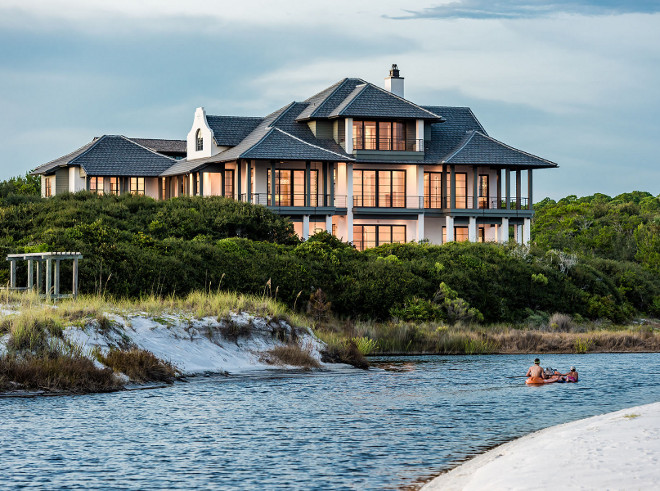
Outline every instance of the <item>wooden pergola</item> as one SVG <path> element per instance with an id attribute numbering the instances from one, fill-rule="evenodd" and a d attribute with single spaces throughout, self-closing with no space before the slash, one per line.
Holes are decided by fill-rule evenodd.
<path id="1" fill-rule="evenodd" d="M 39 253 L 9 254 L 6 259 L 10 262 L 10 277 L 9 290 L 16 291 L 35 291 L 41 294 L 43 287 L 45 298 L 50 299 L 73 298 L 78 297 L 79 281 L 79 261 L 84 257 L 78 252 L 43 252 Z M 73 260 L 72 293 L 62 294 L 60 290 L 60 264 L 62 260 Z M 17 287 L 17 264 L 19 260 L 27 262 L 27 287 Z M 45 282 L 42 284 L 45 268 Z M 34 276 L 36 263 L 36 283 Z"/>

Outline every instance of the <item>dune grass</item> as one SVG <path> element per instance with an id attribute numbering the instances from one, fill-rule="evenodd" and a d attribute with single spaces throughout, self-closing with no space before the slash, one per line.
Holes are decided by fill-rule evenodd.
<path id="1" fill-rule="evenodd" d="M 133 382 L 164 382 L 169 383 L 173 382 L 178 373 L 171 363 L 158 359 L 153 353 L 141 349 L 133 348 L 127 351 L 116 349 L 112 349 L 105 355 L 99 356 L 99 361 L 116 372 L 120 372 L 128 376 Z"/>
<path id="2" fill-rule="evenodd" d="M 301 347 L 298 343 L 290 343 L 285 345 L 276 347 L 268 351 L 264 360 L 272 364 L 281 364 L 305 368 L 305 369 L 320 368 L 320 363 L 311 355 L 311 350 L 305 347 Z"/>

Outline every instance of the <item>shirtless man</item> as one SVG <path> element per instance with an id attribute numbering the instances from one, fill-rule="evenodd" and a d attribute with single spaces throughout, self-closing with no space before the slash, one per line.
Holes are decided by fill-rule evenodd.
<path id="1" fill-rule="evenodd" d="M 578 373 L 573 365 L 572 367 L 571 365 L 569 373 L 564 374 L 560 374 L 565 382 L 571 382 L 573 383 L 578 382 Z"/>
<path id="2" fill-rule="evenodd" d="M 542 368 L 540 365 L 540 361 L 537 357 L 534 361 L 534 365 L 531 366 L 528 370 L 526 377 L 533 377 L 545 379 L 546 377 Z"/>

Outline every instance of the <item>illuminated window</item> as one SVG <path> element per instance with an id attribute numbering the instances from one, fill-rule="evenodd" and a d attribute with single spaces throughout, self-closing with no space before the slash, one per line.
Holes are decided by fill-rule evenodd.
<path id="1" fill-rule="evenodd" d="M 353 243 L 358 250 L 364 250 L 370 248 L 376 247 L 383 244 L 396 243 L 405 243 L 406 229 L 405 225 L 354 225 L 353 230 L 354 239 Z"/>
<path id="2" fill-rule="evenodd" d="M 356 170 L 353 174 L 354 207 L 373 207 L 404 208 L 406 205 L 406 174 L 404 170 L 388 171 L 378 171 Z"/>
<path id="3" fill-rule="evenodd" d="M 130 193 L 136 195 L 145 195 L 145 179 L 142 177 L 130 177 Z"/>
<path id="4" fill-rule="evenodd" d="M 479 175 L 478 187 L 479 193 L 478 205 L 480 209 L 489 209 L 489 175 Z"/>
<path id="5" fill-rule="evenodd" d="M 296 170 L 280 169 L 275 171 L 275 206 L 295 206 L 300 207 L 305 206 L 306 184 L 304 170 Z M 313 168 L 310 172 L 310 206 L 314 207 L 318 206 L 318 171 Z M 271 170 L 268 168 L 267 177 L 267 190 L 268 198 L 267 202 L 270 207 L 272 195 L 271 190 L 272 183 Z"/>
<path id="6" fill-rule="evenodd" d="M 442 173 L 438 172 L 426 172 L 424 175 L 424 208 L 443 208 L 442 201 Z"/>
<path id="7" fill-rule="evenodd" d="M 407 140 L 405 123 L 394 121 L 364 121 L 358 120 L 353 122 L 353 148 L 356 150 L 406 151 L 417 151 L 416 140 Z"/>
<path id="8" fill-rule="evenodd" d="M 234 170 L 232 169 L 230 170 L 225 170 L 224 178 L 225 176 L 224 185 L 224 197 L 234 198 Z"/>
<path id="9" fill-rule="evenodd" d="M 196 133 L 196 151 L 202 151 L 203 149 L 204 142 L 201 130 L 202 129 L 198 129 Z"/>
<path id="10" fill-rule="evenodd" d="M 109 177 L 110 194 L 119 195 L 119 178 L 115 177 Z"/>
<path id="11" fill-rule="evenodd" d="M 456 202 L 455 207 L 458 209 L 463 209 L 467 208 L 468 197 L 467 190 L 467 173 L 455 173 L 456 187 Z M 451 196 L 451 174 L 446 172 L 447 186 L 447 190 L 448 198 L 452 197 Z M 447 202 L 450 202 L 449 198 Z"/>
<path id="12" fill-rule="evenodd" d="M 90 177 L 90 185 L 89 189 L 91 193 L 97 194 L 99 195 L 103 195 L 104 187 L 104 178 L 102 177 Z"/>

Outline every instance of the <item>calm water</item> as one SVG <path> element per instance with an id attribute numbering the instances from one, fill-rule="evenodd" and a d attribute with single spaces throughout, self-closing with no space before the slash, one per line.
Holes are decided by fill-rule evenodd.
<path id="1" fill-rule="evenodd" d="M 557 384 L 541 387 L 525 387 L 523 378 L 508 378 L 525 372 L 533 356 L 514 356 L 377 358 L 380 369 L 301 373 L 276 372 L 258 376 L 201 378 L 161 389 L 83 396 L 18 399 L 0 397 L 0 487 L 164 489 L 391 489 L 413 485 L 484 449 L 541 428 L 597 414 L 660 400 L 660 354 L 592 355 L 545 355 L 541 363 L 565 370 L 574 363 L 582 380 L 577 384 Z"/>

